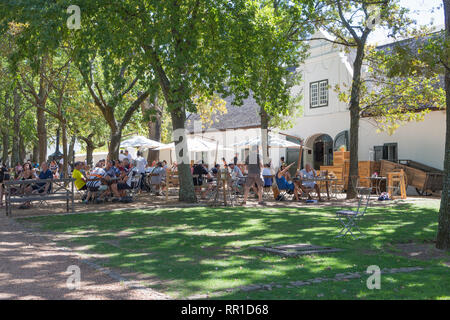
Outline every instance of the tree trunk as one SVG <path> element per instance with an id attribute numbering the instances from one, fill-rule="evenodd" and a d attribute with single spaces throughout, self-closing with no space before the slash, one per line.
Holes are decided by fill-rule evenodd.
<path id="1" fill-rule="evenodd" d="M 154 115 L 154 119 L 150 119 L 148 122 L 148 135 L 149 139 L 156 141 L 161 142 L 161 137 L 162 115 L 162 109 L 158 102 L 158 98 L 155 98 L 155 101 L 153 103 L 153 107 L 157 113 Z M 154 161 L 159 161 L 160 155 L 160 151 L 154 150 L 149 150 L 148 155 L 148 163 L 152 163 Z M 147 103 L 143 104 L 143 110 L 147 111 L 147 110 L 151 109 L 151 105 L 146 99 Z"/>
<path id="2" fill-rule="evenodd" d="M 61 123 L 62 134 L 63 154 L 63 178 L 69 177 L 68 176 L 68 157 L 67 138 L 67 132 L 66 123 L 64 122 Z"/>
<path id="3" fill-rule="evenodd" d="M 46 119 L 46 115 L 44 110 L 40 108 L 37 108 L 37 131 L 39 150 L 39 163 L 45 162 L 47 159 L 47 138 Z M 44 106 L 41 107 L 45 107 L 45 104 Z"/>
<path id="4" fill-rule="evenodd" d="M 32 160 L 35 163 L 37 163 L 39 159 L 39 148 L 36 141 L 33 143 Z"/>
<path id="5" fill-rule="evenodd" d="M 164 95 L 167 107 L 171 114 L 173 133 L 176 150 L 176 158 L 178 170 L 180 187 L 179 192 L 179 200 L 191 203 L 197 202 L 189 160 L 189 151 L 187 147 L 187 140 L 185 128 L 186 115 L 184 106 L 185 104 L 181 101 L 176 101 L 172 100 L 176 90 L 177 95 L 182 97 L 186 87 L 182 85 L 175 90 L 171 87 L 171 84 L 163 68 L 162 67 L 156 54 L 152 50 L 151 54 L 152 58 L 152 64 L 160 83 L 160 87 Z M 180 150 L 177 146 L 184 141 L 185 144 L 185 150 Z"/>
<path id="6" fill-rule="evenodd" d="M 2 138 L 2 147 L 3 145 L 2 153 L 2 160 L 4 164 L 9 165 L 9 158 L 8 160 L 9 154 L 9 134 L 6 132 L 4 132 Z"/>
<path id="7" fill-rule="evenodd" d="M 20 134 L 19 137 L 19 156 L 21 162 L 29 160 L 27 159 L 26 158 L 26 148 L 24 138 L 22 134 Z"/>
<path id="8" fill-rule="evenodd" d="M 74 162 L 74 158 L 75 154 L 74 150 L 76 141 L 76 137 L 74 134 L 71 138 L 70 144 L 69 145 L 68 158 L 68 162 L 73 164 L 72 165 L 73 167 Z"/>
<path id="9" fill-rule="evenodd" d="M 8 94 L 6 95 L 5 96 L 5 103 L 6 103 L 4 111 L 4 127 L 2 127 L 2 160 L 4 164 L 9 165 L 9 160 L 8 162 L 9 154 L 9 136 L 11 111 Z"/>
<path id="10" fill-rule="evenodd" d="M 120 129 L 116 131 L 111 131 L 110 141 L 108 157 L 109 160 L 117 160 L 119 156 L 120 144 L 122 135 L 122 131 Z"/>
<path id="11" fill-rule="evenodd" d="M 178 165 L 178 170 L 180 187 L 179 192 L 179 200 L 190 203 L 196 203 L 197 201 L 190 167 L 189 156 L 189 151 L 187 148 L 176 152 L 176 157 Z M 175 108 L 172 110 L 177 110 L 171 112 L 172 124 L 174 134 L 175 146 L 179 145 L 183 141 L 187 141 L 187 138 L 185 130 L 185 124 L 186 118 L 184 110 L 180 110 Z"/>
<path id="12" fill-rule="evenodd" d="M 91 144 L 87 144 L 86 147 L 86 162 L 89 166 L 93 166 L 93 156 L 94 146 Z"/>
<path id="13" fill-rule="evenodd" d="M 262 106 L 260 111 L 261 121 L 261 137 L 262 147 L 263 163 L 268 165 L 269 161 L 269 152 L 268 137 L 269 117 L 267 113 L 263 107 Z"/>
<path id="14" fill-rule="evenodd" d="M 12 150 L 11 161 L 14 166 L 18 163 L 22 163 L 23 159 L 22 160 L 20 159 L 19 150 L 20 123 L 20 107 L 21 101 L 19 93 L 17 88 L 14 88 L 13 93 L 14 112 L 13 123 L 13 131 L 14 133 L 12 137 Z"/>
<path id="15" fill-rule="evenodd" d="M 364 57 L 364 47 L 359 44 L 356 57 L 354 64 L 352 87 L 350 105 L 350 158 L 349 181 L 347 192 L 347 199 L 354 199 L 357 195 L 356 189 L 354 187 L 356 184 L 356 180 L 359 175 L 358 170 L 359 158 L 358 160 L 359 137 L 360 104 L 361 75 L 362 64 Z"/>
<path id="16" fill-rule="evenodd" d="M 450 187 L 450 70 L 446 67 L 445 78 L 446 100 L 446 140 L 445 149 L 444 172 L 444 179 L 439 218 L 439 222 L 436 246 L 439 249 L 450 251 L 450 205 L 449 201 Z M 443 0 L 444 8 L 446 32 L 446 38 L 448 42 L 450 39 L 450 0 Z M 445 56 L 447 65 L 450 66 L 450 52 L 446 52 Z"/>

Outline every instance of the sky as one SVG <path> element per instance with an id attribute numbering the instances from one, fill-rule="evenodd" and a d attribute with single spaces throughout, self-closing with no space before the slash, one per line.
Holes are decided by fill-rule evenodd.
<path id="1" fill-rule="evenodd" d="M 433 26 L 444 26 L 444 14 L 442 6 L 442 0 L 401 0 L 400 3 L 403 7 L 410 9 L 410 17 L 417 21 L 418 25 Z M 369 40 L 372 43 L 377 43 L 379 44 L 393 41 L 386 38 L 386 33 L 381 30 L 376 30 Z"/>

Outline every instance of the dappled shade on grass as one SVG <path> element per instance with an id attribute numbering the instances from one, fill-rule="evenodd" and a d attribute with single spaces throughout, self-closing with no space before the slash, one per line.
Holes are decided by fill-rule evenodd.
<path id="1" fill-rule="evenodd" d="M 38 225 L 44 230 L 73 235 L 67 245 L 81 247 L 91 253 L 101 254 L 106 257 L 101 263 L 109 267 L 141 274 L 148 285 L 175 298 L 218 296 L 232 299 L 245 297 L 256 298 L 312 298 L 306 292 L 316 293 L 317 286 L 293 289 L 279 289 L 277 294 L 271 291 L 238 293 L 225 293 L 226 289 L 252 284 L 277 283 L 285 285 L 292 281 L 303 280 L 319 277 L 328 277 L 345 272 L 363 272 L 371 265 L 377 265 L 381 268 L 416 266 L 433 267 L 435 272 L 422 271 L 419 278 L 431 280 L 425 286 L 431 290 L 427 297 L 434 298 L 445 296 L 440 287 L 432 284 L 440 273 L 450 270 L 436 261 L 419 261 L 397 256 L 388 251 L 394 243 L 420 242 L 433 240 L 436 234 L 438 203 L 414 205 L 408 204 L 393 207 L 371 207 L 359 225 L 367 237 L 355 241 L 349 237 L 336 239 L 339 229 L 334 214 L 339 208 L 228 208 L 197 208 L 145 210 L 33 218 L 20 220 Z M 304 243 L 345 249 L 341 252 L 317 256 L 313 255 L 294 258 L 286 258 L 250 250 L 251 246 L 291 244 Z M 358 279 L 358 298 L 401 298 L 394 289 L 379 295 L 369 289 Z M 347 294 L 336 292 L 333 297 L 349 298 Z M 329 288 L 343 284 L 328 283 Z M 408 276 L 389 275 L 400 278 Z"/>

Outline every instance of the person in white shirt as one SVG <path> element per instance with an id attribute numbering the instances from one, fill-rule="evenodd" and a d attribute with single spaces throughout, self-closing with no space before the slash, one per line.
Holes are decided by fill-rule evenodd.
<path id="1" fill-rule="evenodd" d="M 136 165 L 135 166 L 137 170 L 137 172 L 141 174 L 145 172 L 147 164 L 147 160 L 146 159 L 142 157 L 142 152 L 140 151 L 137 152 L 137 157 L 135 160 Z"/>
<path id="2" fill-rule="evenodd" d="M 119 160 L 122 162 L 126 157 L 123 150 L 121 150 L 119 156 Z"/>
<path id="3" fill-rule="evenodd" d="M 270 169 L 270 164 L 266 164 L 263 169 L 262 174 L 264 182 L 264 187 L 271 187 L 273 183 L 273 178 L 271 178 L 272 174 L 271 167 Z"/>
<path id="4" fill-rule="evenodd" d="M 132 155 L 130 154 L 128 150 L 125 150 L 125 156 L 129 161 L 131 163 L 133 159 Z"/>
<path id="5" fill-rule="evenodd" d="M 310 191 L 308 190 L 314 189 L 318 195 L 319 201 L 322 201 L 321 197 L 320 188 L 318 184 L 314 181 L 302 181 L 300 185 L 299 186 L 302 191 L 307 194 L 309 200 L 310 198 L 311 200 Z M 316 171 L 312 168 L 310 164 L 306 164 L 304 169 L 300 171 L 300 179 L 313 179 L 317 176 Z"/>

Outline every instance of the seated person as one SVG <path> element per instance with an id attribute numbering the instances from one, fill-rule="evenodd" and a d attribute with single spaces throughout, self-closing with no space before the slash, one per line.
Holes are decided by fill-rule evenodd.
<path id="1" fill-rule="evenodd" d="M 270 164 L 266 164 L 265 166 L 264 164 L 264 168 L 262 172 L 263 177 L 264 181 L 264 187 L 271 187 L 273 183 L 273 179 L 271 178 L 272 174 L 270 167 Z"/>
<path id="2" fill-rule="evenodd" d="M 286 179 L 288 182 L 292 182 L 292 177 L 289 171 L 286 171 L 284 175 Z M 287 165 L 286 163 L 282 163 L 281 167 L 279 168 L 286 167 Z"/>
<path id="3" fill-rule="evenodd" d="M 132 187 L 133 176 L 136 172 L 137 171 L 130 170 L 128 173 L 122 172 L 119 178 L 116 183 L 111 184 L 111 188 L 113 195 L 114 193 L 115 199 L 112 200 L 114 201 L 123 201 L 127 194 L 127 190 L 128 190 L 132 189 L 133 185 Z"/>
<path id="4" fill-rule="evenodd" d="M 211 179 L 211 176 L 207 169 L 205 168 L 203 160 L 200 160 L 193 168 L 192 174 L 196 177 L 193 177 L 194 187 L 196 192 L 200 191 L 202 199 L 205 199 L 206 194 L 206 190 L 202 191 L 201 186 L 202 186 L 204 181 L 204 177 L 202 176 L 206 176 L 206 179 Z"/>
<path id="5" fill-rule="evenodd" d="M 115 180 L 117 177 L 117 172 L 118 172 L 115 167 L 113 161 L 109 160 L 106 163 L 105 167 L 104 169 L 106 173 L 105 180 L 106 182 L 107 180 L 108 184 L 111 184 L 111 181 Z M 119 172 L 120 174 L 120 171 Z"/>
<path id="6" fill-rule="evenodd" d="M 245 178 L 241 170 L 238 166 L 233 163 L 230 163 L 228 166 L 230 170 L 231 178 L 233 182 L 233 187 L 238 188 L 236 187 L 242 186 L 245 182 Z"/>
<path id="7" fill-rule="evenodd" d="M 161 195 L 160 193 L 161 187 L 165 185 L 166 177 L 166 171 L 162 162 L 158 162 L 153 170 L 152 169 L 150 183 L 155 189 L 155 193 L 157 196 Z"/>
<path id="8" fill-rule="evenodd" d="M 308 195 L 308 199 L 311 200 L 312 198 L 310 195 L 310 191 L 314 188 L 318 196 L 319 201 L 322 201 L 321 197 L 320 188 L 318 184 L 314 181 L 302 181 L 299 185 L 300 189 L 305 193 Z M 314 179 L 317 175 L 316 176 L 316 171 L 308 164 L 306 164 L 304 169 L 300 171 L 300 181 L 302 178 L 307 179 Z"/>
<path id="9" fill-rule="evenodd" d="M 111 185 L 117 183 L 118 177 L 117 173 L 118 171 L 120 176 L 120 171 L 114 167 L 114 162 L 110 160 L 107 160 L 106 164 L 104 169 L 106 174 L 104 178 L 102 179 L 102 183 L 107 186 L 108 186 L 108 191 L 106 191 L 102 194 L 101 198 L 108 196 L 112 194 Z"/>
<path id="10" fill-rule="evenodd" d="M 102 163 L 98 162 L 95 167 L 91 172 L 88 179 L 87 184 L 88 194 L 86 199 L 85 201 L 86 205 L 92 197 L 93 200 L 97 191 L 105 192 L 108 188 L 106 185 L 102 185 L 102 180 L 105 178 L 106 174 L 105 170 L 102 167 Z"/>
<path id="11" fill-rule="evenodd" d="M 285 163 L 283 163 L 281 167 L 279 169 L 275 177 L 278 188 L 278 189 L 292 191 L 294 194 L 295 199 L 298 201 L 299 199 L 298 194 L 298 190 L 299 192 L 297 185 L 291 182 L 289 182 L 286 178 L 286 173 L 294 163 L 293 163 L 288 166 L 287 167 Z"/>
<path id="12" fill-rule="evenodd" d="M 238 166 L 233 163 L 231 163 L 227 166 L 230 168 L 230 173 L 232 177 L 236 177 L 238 179 L 242 179 L 244 178 L 243 174 L 241 170 Z"/>
<path id="13" fill-rule="evenodd" d="M 53 173 L 54 172 L 58 169 L 58 166 L 55 160 L 52 160 L 50 163 L 50 169 Z"/>
<path id="14" fill-rule="evenodd" d="M 81 171 L 83 166 L 83 163 L 81 162 L 76 162 L 74 166 L 74 169 L 72 174 L 72 178 L 76 180 L 75 181 L 74 183 L 78 191 L 87 190 L 86 181 L 86 180 Z"/>
<path id="15" fill-rule="evenodd" d="M 112 160 L 113 169 L 116 177 L 117 177 L 120 175 L 120 171 L 121 173 L 119 166 L 120 168 L 120 161 L 118 160 L 114 160 L 113 162 Z"/>
<path id="16" fill-rule="evenodd" d="M 212 178 L 207 180 L 209 181 L 207 182 L 211 182 L 213 181 L 212 177 L 217 178 L 218 174 L 220 170 L 220 164 L 216 164 L 214 167 L 214 168 L 211 169 L 211 172 Z"/>
<path id="17" fill-rule="evenodd" d="M 125 158 L 122 162 L 122 166 L 123 170 L 124 171 L 128 172 L 131 168 L 131 165 L 128 159 L 129 158 Z"/>
<path id="18" fill-rule="evenodd" d="M 38 177 L 39 180 L 50 180 L 54 178 L 53 175 L 52 171 L 48 168 L 48 166 L 46 162 L 42 162 L 40 170 L 41 168 L 40 173 Z M 33 192 L 34 193 L 41 193 L 45 194 L 51 190 L 51 184 L 52 183 L 49 182 L 45 183 L 36 183 L 36 184 L 32 186 Z"/>
<path id="19" fill-rule="evenodd" d="M 25 181 L 26 180 L 32 180 L 38 177 L 36 175 L 35 173 L 32 169 L 30 164 L 29 163 L 25 163 L 22 170 L 17 178 L 17 180 Z M 15 191 L 24 194 L 29 194 L 33 191 L 32 186 L 32 184 L 25 184 L 21 185 L 19 190 Z M 27 202 L 18 207 L 21 209 L 27 209 L 31 207 L 31 202 Z"/>

